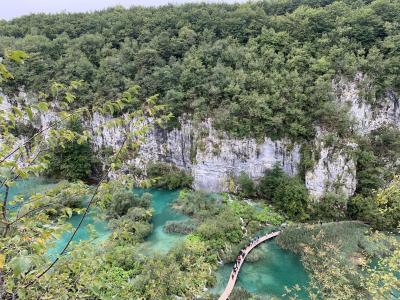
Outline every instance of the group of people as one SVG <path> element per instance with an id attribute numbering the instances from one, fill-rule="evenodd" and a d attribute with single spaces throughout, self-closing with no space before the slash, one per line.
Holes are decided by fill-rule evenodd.
<path id="1" fill-rule="evenodd" d="M 245 250 L 253 245 L 258 242 L 259 238 L 257 235 L 256 237 L 251 240 L 243 249 L 241 249 L 236 259 L 235 263 L 233 267 L 232 279 L 233 279 L 237 272 L 241 263 L 242 259 L 244 259 L 245 255 Z"/>

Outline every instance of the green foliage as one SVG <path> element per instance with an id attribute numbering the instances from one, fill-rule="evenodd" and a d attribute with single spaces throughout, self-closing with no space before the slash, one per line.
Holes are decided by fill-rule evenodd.
<path id="1" fill-rule="evenodd" d="M 299 254 L 304 265 L 310 273 L 310 285 L 306 288 L 310 299 L 383 299 L 397 289 L 396 284 L 399 267 L 394 261 L 398 255 L 398 240 L 394 237 L 389 237 L 382 233 L 371 233 L 366 225 L 355 222 L 337 222 L 318 225 L 293 225 L 283 230 L 276 240 L 281 247 Z M 289 288 L 286 297 L 296 297 L 297 288 Z M 372 260 L 378 260 L 379 269 L 372 266 Z"/>
<path id="2" fill-rule="evenodd" d="M 92 175 L 92 171 L 94 159 L 94 155 L 92 151 L 90 143 L 87 141 L 72 140 L 56 147 L 51 149 L 48 153 L 49 159 L 48 167 L 46 171 L 47 176 L 55 178 L 62 178 L 73 181 L 78 180 L 87 180 Z M 68 129 L 79 134 L 83 134 L 83 129 L 80 120 L 76 119 L 71 119 L 67 126 Z"/>
<path id="3" fill-rule="evenodd" d="M 200 236 L 202 240 L 206 241 L 209 246 L 216 250 L 224 248 L 226 243 L 231 243 L 235 244 L 240 242 L 242 237 L 242 232 L 239 218 L 237 218 L 233 212 L 229 210 L 226 210 L 217 215 L 213 218 L 209 219 L 198 227 L 197 231 Z"/>
<path id="4" fill-rule="evenodd" d="M 237 181 L 239 188 L 239 192 L 241 196 L 246 197 L 250 197 L 255 195 L 256 189 L 254 181 L 244 172 L 241 172 L 237 179 Z"/>
<path id="5" fill-rule="evenodd" d="M 350 210 L 354 218 L 358 218 L 367 222 L 373 227 L 380 230 L 395 230 L 399 228 L 400 222 L 400 179 L 397 175 L 386 188 L 378 190 L 374 196 L 367 196 L 357 195 L 351 199 Z"/>
<path id="6" fill-rule="evenodd" d="M 299 175 L 301 178 L 305 178 L 306 172 L 312 170 L 313 166 L 314 167 L 315 163 L 318 159 L 318 157 L 314 157 L 316 151 L 313 150 L 313 146 L 307 143 L 308 144 L 302 144 L 300 151 L 301 158 L 299 166 Z"/>
<path id="7" fill-rule="evenodd" d="M 278 186 L 274 193 L 273 200 L 277 207 L 284 211 L 288 216 L 290 218 L 301 221 L 308 218 L 308 192 L 304 184 L 300 182 L 297 178 L 288 178 L 282 183 Z"/>
<path id="8" fill-rule="evenodd" d="M 187 220 L 189 221 L 167 221 L 163 228 L 165 232 L 171 233 L 191 234 L 196 228 L 197 224 L 191 220 Z"/>
<path id="9" fill-rule="evenodd" d="M 76 208 L 85 200 L 88 190 L 79 180 L 73 184 L 64 183 L 52 192 L 31 195 L 27 200 L 21 195 L 13 195 L 14 181 L 42 174 L 48 166 L 47 153 L 49 149 L 54 152 L 67 148 L 76 141 L 74 149 L 82 150 L 77 146 L 88 142 L 88 133 L 80 130 L 79 126 L 66 130 L 64 122 L 72 124 L 90 110 L 85 106 L 74 110 L 74 102 L 76 95 L 72 93 L 82 82 L 74 80 L 69 86 L 57 83 L 51 84 L 49 96 L 41 92 L 38 99 L 30 103 L 11 104 L 9 108 L 0 111 L 0 131 L 2 137 L 0 143 L 0 195 L 1 201 L 0 232 L 0 298 L 10 299 L 59 298 L 61 288 L 63 297 L 67 298 L 86 297 L 131 297 L 135 292 L 132 285 L 128 284 L 128 273 L 123 273 L 111 263 L 106 261 L 107 256 L 87 242 L 77 245 L 73 243 L 68 245 L 68 254 L 65 258 L 62 252 L 52 265 L 46 250 L 54 244 L 54 238 L 72 227 L 65 221 L 75 213 L 82 213 L 82 209 Z M 110 120 L 101 125 L 111 128 L 118 126 L 125 141 L 117 152 L 113 151 L 107 158 L 106 164 L 116 171 L 130 158 L 137 153 L 140 143 L 152 125 L 145 122 L 151 117 L 155 124 L 162 125 L 170 116 L 166 114 L 158 115 L 165 107 L 157 104 L 155 96 L 145 100 L 143 106 L 132 107 L 137 101 L 135 88 L 124 93 L 120 99 L 105 102 L 105 107 L 98 106 L 90 108 Z M 151 210 L 130 209 L 127 214 L 116 221 L 117 225 L 110 241 L 111 252 L 122 253 L 121 249 L 143 240 L 151 231 Z M 20 134 L 18 121 L 24 120 L 29 128 L 35 127 L 35 119 L 40 119 L 43 113 L 55 107 L 41 99 L 49 99 L 50 95 L 57 104 L 56 119 L 50 125 L 33 135 L 21 138 L 15 135 Z M 96 197 L 103 200 L 98 202 L 104 207 L 112 201 L 111 187 L 115 184 L 102 182 L 95 190 Z M 122 261 L 121 266 L 132 265 L 132 260 L 128 258 Z M 149 197 L 143 197 L 143 205 L 148 207 L 150 203 Z M 120 177 L 118 183 L 124 187 L 126 177 Z M 120 113 L 123 109 L 127 109 L 123 117 L 109 114 Z M 90 201 L 82 217 L 89 211 L 90 205 L 97 201 Z M 69 163 L 78 157 L 73 154 Z M 71 174 L 77 170 L 65 169 Z M 107 281 L 116 279 L 115 285 Z M 21 59 L 21 54 L 18 55 L 15 60 Z M 4 78 L 2 73 L 1 80 L 13 78 Z M 121 255 L 115 259 L 122 260 Z M 45 282 L 38 283 L 39 278 Z M 84 155 L 86 162 L 89 158 Z"/>
<path id="10" fill-rule="evenodd" d="M 276 190 L 280 185 L 281 184 L 286 181 L 288 177 L 283 171 L 279 165 L 275 165 L 271 170 L 267 170 L 264 175 L 260 180 L 258 187 L 259 193 L 261 197 L 266 199 L 268 200 L 272 200 L 274 196 Z"/>
<path id="11" fill-rule="evenodd" d="M 232 291 L 231 295 L 230 295 L 229 299 L 236 300 L 255 300 L 262 299 L 258 297 L 253 295 L 253 294 L 246 290 L 240 287 L 235 287 Z"/>
<path id="12" fill-rule="evenodd" d="M 112 197 L 110 205 L 108 208 L 107 213 L 111 215 L 116 217 L 120 216 L 125 215 L 130 208 L 134 206 L 135 206 L 135 201 L 136 199 L 132 191 L 126 190 L 120 190 L 122 191 L 118 191 L 112 195 Z"/>
<path id="13" fill-rule="evenodd" d="M 100 192 L 98 201 L 99 205 L 106 213 L 110 218 L 118 218 L 124 216 L 126 216 L 134 220 L 138 218 L 141 219 L 140 215 L 144 215 L 142 209 L 146 210 L 151 207 L 152 195 L 148 193 L 145 193 L 141 196 L 135 195 L 132 190 L 125 188 L 130 183 L 114 181 L 110 181 L 106 186 L 105 184 Z"/>
<path id="14" fill-rule="evenodd" d="M 346 217 L 347 203 L 347 198 L 345 195 L 333 193 L 334 192 L 329 192 L 324 195 L 318 202 L 311 204 L 311 218 L 315 220 L 331 221 L 336 220 L 342 220 Z"/>
<path id="15" fill-rule="evenodd" d="M 85 82 L 77 95 L 83 103 L 102 103 L 104 99 L 113 98 L 133 84 L 141 85 L 141 96 L 146 97 L 158 93 L 163 104 L 169 104 L 177 117 L 191 113 L 196 120 L 213 117 L 216 126 L 236 136 L 248 136 L 263 138 L 266 132 L 273 138 L 288 136 L 294 139 L 308 139 L 314 135 L 314 125 L 337 129 L 341 136 L 348 134 L 348 120 L 345 113 L 333 104 L 331 82 L 337 75 L 351 78 L 359 71 L 367 74 L 373 84 L 372 98 L 377 99 L 390 87 L 399 92 L 398 26 L 399 4 L 390 0 L 360 1 L 335 0 L 309 0 L 305 1 L 265 1 L 235 5 L 221 4 L 199 4 L 154 8 L 133 7 L 129 9 L 115 8 L 100 12 L 83 14 L 32 15 L 1 23 L 0 43 L 4 49 L 12 47 L 31 53 L 32 59 L 23 64 L 11 64 L 8 68 L 20 80 L 7 83 L 5 90 L 11 95 L 22 85 L 29 91 L 49 90 L 48 77 L 63 83 L 82 78 Z M 21 74 L 30 74 L 23 79 Z"/>
<path id="16" fill-rule="evenodd" d="M 204 193 L 199 191 L 193 192 L 189 190 L 181 190 L 178 199 L 173 203 L 173 208 L 181 212 L 190 216 L 194 216 L 197 218 L 202 220 L 208 217 L 218 214 L 221 210 L 221 206 L 216 203 L 216 201 Z"/>
<path id="17" fill-rule="evenodd" d="M 177 167 L 171 164 L 162 163 L 158 163 L 152 162 L 147 165 L 147 176 L 155 182 L 153 185 L 171 190 L 174 190 L 180 188 L 190 188 L 193 182 L 193 177 L 183 170 L 178 169 Z"/>
<path id="18" fill-rule="evenodd" d="M 400 132 L 397 128 L 389 127 L 382 127 L 373 131 L 367 136 L 363 138 L 358 142 L 359 146 L 356 152 L 357 162 L 357 188 L 356 192 L 366 196 L 370 196 L 380 188 L 384 187 L 385 183 L 391 180 L 400 171 L 398 163 L 400 156 Z"/>

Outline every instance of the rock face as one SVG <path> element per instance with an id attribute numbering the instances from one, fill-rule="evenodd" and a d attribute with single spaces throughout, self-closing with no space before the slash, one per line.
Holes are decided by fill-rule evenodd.
<path id="1" fill-rule="evenodd" d="M 314 149 L 317 149 L 319 158 L 312 170 L 305 173 L 305 183 L 310 195 L 317 199 L 321 198 L 326 192 L 334 192 L 349 197 L 353 195 L 356 189 L 357 184 L 356 175 L 356 164 L 350 155 L 348 150 L 356 147 L 356 144 L 349 144 L 345 147 L 337 148 L 330 146 L 326 146 L 324 142 L 324 137 L 327 132 L 318 131 L 317 137 L 314 143 Z"/>
<path id="2" fill-rule="evenodd" d="M 143 165 L 152 160 L 168 162 L 191 172 L 194 178 L 194 188 L 211 191 L 228 191 L 228 185 L 230 178 L 244 172 L 254 179 L 261 177 L 266 169 L 272 168 L 275 164 L 279 164 L 289 175 L 297 174 L 297 165 L 300 159 L 298 145 L 293 145 L 287 141 L 273 141 L 267 138 L 260 145 L 253 139 L 229 139 L 226 134 L 216 131 L 209 120 L 195 127 L 191 122 L 181 122 L 181 128 L 169 132 L 156 130 L 149 134 L 146 144 L 142 146 L 139 156 L 135 162 L 137 166 Z"/>
<path id="3" fill-rule="evenodd" d="M 149 161 L 160 161 L 170 163 L 191 173 L 194 178 L 194 188 L 210 191 L 228 191 L 231 178 L 244 172 L 255 180 L 261 177 L 265 170 L 272 168 L 276 164 L 280 165 L 288 175 L 294 175 L 298 173 L 298 165 L 300 161 L 300 145 L 284 140 L 273 141 L 266 137 L 262 143 L 258 143 L 253 139 L 232 139 L 226 134 L 213 129 L 211 119 L 195 126 L 188 118 L 183 118 L 180 123 L 180 127 L 168 131 L 157 129 L 150 132 L 136 159 L 130 162 L 137 167 L 144 169 Z M 313 168 L 306 173 L 305 179 L 306 185 L 312 195 L 319 198 L 329 191 L 341 192 L 350 197 L 354 193 L 356 186 L 356 164 L 344 148 L 329 147 L 323 142 L 326 132 L 317 129 L 318 133 L 314 142 L 314 148 L 319 157 Z M 364 78 L 359 74 L 351 81 L 341 78 L 332 82 L 338 105 L 344 105 L 349 106 L 349 113 L 357 121 L 355 129 L 361 134 L 366 134 L 372 130 L 384 125 L 393 124 L 400 127 L 400 118 L 399 99 L 394 93 L 388 92 L 385 99 L 380 102 L 380 107 L 373 107 L 362 99 L 358 84 Z M 85 120 L 85 127 L 92 132 L 94 147 L 98 149 L 105 146 L 116 148 L 121 144 L 123 138 L 122 131 L 117 128 L 105 128 L 101 126 L 107 120 L 102 116 L 95 113 L 91 119 Z M 43 128 L 49 125 L 57 116 L 50 112 L 42 116 L 38 121 L 37 128 Z M 0 108 L 4 110 L 9 109 L 9 101 L 6 97 Z M 349 141 L 346 147 L 357 147 Z"/>
<path id="4" fill-rule="evenodd" d="M 398 96 L 392 91 L 387 91 L 384 98 L 379 100 L 379 103 L 373 106 L 366 101 L 361 95 L 359 88 L 360 83 L 368 86 L 367 79 L 360 73 L 356 75 L 354 80 L 350 81 L 344 78 L 333 81 L 332 85 L 339 105 L 346 105 L 350 108 L 349 112 L 356 122 L 355 130 L 361 134 L 367 134 L 373 130 L 383 126 L 392 125 L 400 127 L 400 101 Z"/>
<path id="5" fill-rule="evenodd" d="M 311 195 L 319 198 L 327 192 L 332 191 L 344 194 L 350 196 L 354 194 L 357 185 L 356 174 L 356 163 L 349 153 L 349 148 L 354 148 L 358 145 L 343 141 L 346 147 L 329 147 L 324 144 L 323 139 L 327 133 L 317 129 L 318 133 L 314 142 L 314 147 L 319 153 L 319 159 L 316 163 L 313 169 L 306 173 L 305 183 Z M 399 99 L 397 95 L 391 91 L 387 91 L 385 97 L 379 101 L 379 105 L 371 106 L 361 95 L 359 85 L 368 81 L 360 72 L 354 79 L 350 81 L 344 78 L 340 78 L 332 82 L 332 85 L 338 105 L 348 107 L 350 116 L 354 119 L 355 123 L 354 130 L 361 135 L 367 134 L 380 127 L 389 125 L 393 126 L 400 127 L 400 116 Z"/>

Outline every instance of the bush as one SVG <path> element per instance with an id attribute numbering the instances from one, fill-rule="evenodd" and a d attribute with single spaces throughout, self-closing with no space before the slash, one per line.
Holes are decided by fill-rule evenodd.
<path id="1" fill-rule="evenodd" d="M 339 195 L 331 192 L 326 194 L 323 198 L 319 200 L 319 202 L 311 205 L 313 219 L 324 220 L 324 221 L 339 220 L 346 218 L 347 199 L 345 195 Z"/>
<path id="2" fill-rule="evenodd" d="M 241 172 L 237 179 L 237 180 L 239 187 L 239 192 L 241 196 L 245 197 L 249 197 L 254 196 L 254 195 L 256 191 L 254 182 L 245 172 Z"/>
<path id="3" fill-rule="evenodd" d="M 166 188 L 170 190 L 174 190 L 180 188 L 186 188 L 184 187 L 191 188 L 193 181 L 193 177 L 183 170 L 178 169 L 177 167 L 169 164 L 161 163 L 155 163 L 153 162 L 147 165 L 147 176 L 155 181 L 155 187 Z"/>
<path id="4" fill-rule="evenodd" d="M 89 142 L 85 142 L 79 143 L 75 140 L 69 142 L 65 142 L 63 146 L 58 146 L 48 151 L 49 158 L 48 169 L 47 167 L 46 175 L 50 177 L 66 179 L 71 181 L 82 180 L 87 180 L 92 174 L 92 168 L 94 168 L 95 161 L 93 153 Z M 70 121 L 67 127 L 70 130 L 82 134 L 83 130 L 80 120 L 75 119 Z"/>
<path id="5" fill-rule="evenodd" d="M 126 216 L 124 216 L 118 219 L 114 219 L 108 224 L 113 231 L 112 235 L 113 239 L 119 241 L 123 243 L 127 243 L 140 242 L 152 232 L 152 224 L 147 222 L 139 221 L 135 221 L 131 219 Z"/>
<path id="6" fill-rule="evenodd" d="M 196 225 L 193 221 L 189 220 L 187 221 L 167 221 L 164 226 L 163 228 L 165 232 L 172 233 L 190 234 L 191 233 L 196 229 Z"/>
<path id="7" fill-rule="evenodd" d="M 280 184 L 288 178 L 288 177 L 284 172 L 279 165 L 275 165 L 271 170 L 267 170 L 264 175 L 261 179 L 258 188 L 258 192 L 260 196 L 260 197 L 264 198 L 271 201 L 274 195 L 275 191 Z"/>
<path id="8" fill-rule="evenodd" d="M 361 195 L 356 196 L 351 199 L 350 210 L 353 216 L 369 223 L 374 228 L 382 230 L 394 230 L 400 226 L 400 177 L 396 176 L 390 184 L 385 188 L 378 191 L 374 197 L 364 197 Z"/>
<path id="9" fill-rule="evenodd" d="M 273 200 L 275 204 L 291 218 L 297 220 L 302 221 L 308 218 L 307 210 L 308 208 L 308 192 L 304 184 L 300 182 L 297 178 L 288 178 L 278 186 L 274 193 Z"/>
<path id="10" fill-rule="evenodd" d="M 112 217 L 120 217 L 127 214 L 130 208 L 136 207 L 149 208 L 151 204 L 151 194 L 147 193 L 143 194 L 142 197 L 139 197 L 129 190 L 119 190 L 113 193 L 111 200 L 107 209 L 107 214 Z"/>
<path id="11" fill-rule="evenodd" d="M 198 191 L 192 191 L 182 190 L 177 200 L 173 203 L 173 208 L 178 211 L 188 215 L 193 216 L 199 219 L 203 219 L 205 217 L 209 217 L 216 214 L 221 210 L 218 206 L 215 201 L 202 192 Z"/>
<path id="12" fill-rule="evenodd" d="M 208 219 L 198 227 L 197 232 L 201 236 L 202 240 L 207 241 L 213 249 L 219 249 L 224 248 L 227 242 L 235 244 L 240 242 L 242 237 L 242 231 L 239 219 L 231 210 L 225 210 L 216 216 Z"/>

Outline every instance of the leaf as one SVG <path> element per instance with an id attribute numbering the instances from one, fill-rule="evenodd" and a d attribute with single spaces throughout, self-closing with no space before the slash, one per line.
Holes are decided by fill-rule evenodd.
<path id="1" fill-rule="evenodd" d="M 18 256 L 20 257 L 16 257 L 11 260 L 10 263 L 11 268 L 16 276 L 20 276 L 20 275 L 25 273 L 30 269 L 31 265 L 31 260 L 29 257 L 25 256 Z"/>
<path id="2" fill-rule="evenodd" d="M 5 263 L 5 256 L 4 254 L 0 254 L 0 269 L 1 271 L 4 267 Z"/>
<path id="3" fill-rule="evenodd" d="M 42 101 L 43 102 L 39 102 L 37 105 L 40 110 L 46 112 L 48 111 L 48 107 L 47 103 Z"/>
<path id="4" fill-rule="evenodd" d="M 65 96 L 65 100 L 70 104 L 75 100 L 76 96 L 71 93 L 67 92 L 66 92 Z"/>
<path id="5" fill-rule="evenodd" d="M 23 115 L 23 114 L 19 108 L 15 106 L 13 106 L 12 109 L 14 111 L 15 115 L 19 116 L 17 117 L 22 117 Z"/>
<path id="6" fill-rule="evenodd" d="M 18 63 L 22 63 L 25 59 L 29 58 L 29 55 L 23 51 L 19 50 L 15 50 L 7 53 L 8 58 Z"/>
<path id="7" fill-rule="evenodd" d="M 34 120 L 33 119 L 33 115 L 32 110 L 31 108 L 27 106 L 26 108 L 25 106 L 25 110 L 27 114 L 30 121 Z"/>
<path id="8" fill-rule="evenodd" d="M 72 216 L 73 211 L 72 210 L 71 208 L 67 207 L 65 210 L 65 211 L 69 218 L 73 217 Z"/>

